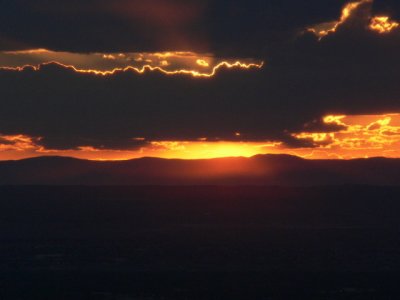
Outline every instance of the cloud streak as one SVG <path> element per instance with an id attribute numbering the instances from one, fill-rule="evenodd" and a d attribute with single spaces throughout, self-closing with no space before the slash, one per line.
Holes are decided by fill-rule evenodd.
<path id="1" fill-rule="evenodd" d="M 200 77 L 209 78 L 215 76 L 220 69 L 261 69 L 265 63 L 261 61 L 257 62 L 253 59 L 241 60 L 226 60 L 214 58 L 212 55 L 203 55 L 191 52 L 172 52 L 150 53 L 97 53 L 87 54 L 51 51 L 44 49 L 32 49 L 34 50 L 11 51 L 0 52 L 0 69 L 11 71 L 23 71 L 27 69 L 32 69 L 39 72 L 42 66 L 52 64 L 56 64 L 62 67 L 81 73 L 105 76 L 110 76 L 118 73 L 130 71 L 139 74 L 156 71 L 166 75 L 186 75 L 194 77 Z"/>

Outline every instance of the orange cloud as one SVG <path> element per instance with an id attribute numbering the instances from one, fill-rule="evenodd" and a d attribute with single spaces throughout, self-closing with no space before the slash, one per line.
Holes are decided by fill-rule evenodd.
<path id="1" fill-rule="evenodd" d="M 330 154 L 342 158 L 354 158 L 378 156 L 393 157 L 400 157 L 400 114 L 387 114 L 385 115 L 372 115 L 350 116 L 328 116 L 323 119 L 326 124 L 334 124 L 344 126 L 343 130 L 328 133 L 324 132 L 305 132 L 293 134 L 294 138 L 312 141 L 315 146 L 314 152 L 308 152 L 312 156 L 316 156 L 318 152 L 326 155 Z"/>
<path id="2" fill-rule="evenodd" d="M 36 149 L 38 147 L 34 138 L 24 135 L 0 135 L 0 151 L 24 151 L 32 149 Z"/>
<path id="3" fill-rule="evenodd" d="M 41 138 L 35 138 L 25 135 L 21 134 L 17 135 L 4 135 L 0 134 L 0 160 L 9 160 L 25 158 L 29 157 L 36 156 L 36 152 L 43 148 L 37 144 Z"/>
<path id="4" fill-rule="evenodd" d="M 131 71 L 140 74 L 156 71 L 168 75 L 186 75 L 194 77 L 203 77 L 207 78 L 212 77 L 222 68 L 229 69 L 261 69 L 264 63 L 260 61 L 257 62 L 251 59 L 237 60 L 230 60 L 218 59 L 210 55 L 191 52 L 173 52 L 151 53 L 94 53 L 86 54 L 63 52 L 57 52 L 44 49 L 35 49 L 31 50 L 0 52 L 0 69 L 7 70 L 21 71 L 28 68 L 38 71 L 44 65 L 53 64 L 57 64 L 63 67 L 68 68 L 76 72 L 105 76 L 112 75 L 119 72 Z"/>
<path id="5" fill-rule="evenodd" d="M 377 16 L 372 18 L 369 28 L 372 30 L 382 34 L 391 32 L 393 30 L 399 27 L 399 23 L 394 21 L 391 21 L 389 17 L 385 16 Z"/>
<path id="6" fill-rule="evenodd" d="M 320 40 L 329 35 L 336 32 L 340 27 L 344 24 L 360 9 L 368 4 L 370 12 L 373 0 L 359 0 L 361 1 L 351 2 L 347 4 L 343 7 L 340 19 L 336 21 L 329 22 L 318 24 L 308 28 L 307 29 L 308 32 L 311 32 L 317 36 Z M 369 30 L 377 32 L 381 34 L 385 33 L 389 33 L 393 30 L 399 27 L 399 22 L 391 21 L 388 16 L 368 16 L 369 24 L 366 26 Z"/>

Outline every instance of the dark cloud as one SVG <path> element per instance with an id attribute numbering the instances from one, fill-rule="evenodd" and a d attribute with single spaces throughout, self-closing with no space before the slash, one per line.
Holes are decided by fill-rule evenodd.
<path id="1" fill-rule="evenodd" d="M 217 1 L 191 0 L 156 0 L 152 1 L 128 0 L 3 0 L 0 4 L 0 45 L 2 49 L 13 50 L 42 47 L 54 50 L 82 52 L 130 52 L 183 50 L 202 52 L 212 52 L 221 56 L 245 56 L 264 57 L 273 46 L 285 39 L 290 39 L 296 31 L 313 24 L 336 20 L 340 14 L 342 6 L 349 1 L 341 0 L 309 0 L 305 1 L 289 0 L 254 0 L 250 3 L 246 0 L 221 0 Z M 388 13 L 398 18 L 400 12 L 400 6 L 396 0 L 375 0 L 373 9 L 378 13 Z"/>
<path id="2" fill-rule="evenodd" d="M 315 0 L 301 1 L 287 0 L 275 1 L 255 0 L 250 2 L 243 0 L 204 1 L 200 0 L 159 0 L 155 1 L 125 0 L 108 1 L 104 0 L 3 0 L 0 4 L 0 39 L 3 49 L 13 50 L 23 48 L 42 47 L 54 50 L 85 52 L 145 51 L 186 50 L 201 52 L 208 51 L 224 56 L 228 55 L 243 56 L 263 56 L 270 45 L 285 36 L 290 35 L 296 29 L 328 19 L 334 19 L 340 14 L 340 10 L 345 1 L 341 0 Z"/>
<path id="3" fill-rule="evenodd" d="M 400 19 L 400 2 L 396 0 L 377 0 L 379 1 L 374 1 L 373 6 L 373 10 L 374 14 L 384 15 L 388 15 L 391 16 L 396 19 Z"/>
<path id="4" fill-rule="evenodd" d="M 5 134 L 24 134 L 44 138 L 39 142 L 51 149 L 65 149 L 87 146 L 120 149 L 139 147 L 147 142 L 132 139 L 143 136 L 148 140 L 192 140 L 204 137 L 211 139 L 236 140 L 234 132 L 242 132 L 241 138 L 247 140 L 280 140 L 297 147 L 299 142 L 289 135 L 294 132 L 319 129 L 334 130 L 320 123 L 321 116 L 328 114 L 374 114 L 400 111 L 400 93 L 397 74 L 400 67 L 400 31 L 382 35 L 366 30 L 366 10 L 361 11 L 335 32 L 319 41 L 312 33 L 301 34 L 301 29 L 319 22 L 338 20 L 342 2 L 334 1 L 278 1 L 256 1 L 250 5 L 242 1 L 222 1 L 209 4 L 202 13 L 203 22 L 187 30 L 207 37 L 207 49 L 226 55 L 233 53 L 267 55 L 267 64 L 262 71 L 221 71 L 214 79 L 196 79 L 186 76 L 166 76 L 158 73 L 138 74 L 127 72 L 108 77 L 79 74 L 55 65 L 49 65 L 36 72 L 28 69 L 23 72 L 0 71 L 1 106 L 0 113 L 0 133 Z M 151 34 L 152 24 L 133 26 L 145 22 L 135 19 L 123 18 L 117 13 L 102 12 L 101 5 L 89 9 L 90 5 L 63 3 L 70 8 L 56 16 L 51 11 L 59 8 L 43 6 L 43 0 L 32 2 L 16 0 L 11 4 L 3 1 L 2 5 L 15 13 L 14 17 L 0 18 L 0 28 L 3 36 L 27 45 L 57 49 L 89 51 L 125 49 L 134 50 L 165 50 Z M 380 1 L 376 10 L 388 10 Z M 23 14 L 20 7 L 25 7 Z"/>

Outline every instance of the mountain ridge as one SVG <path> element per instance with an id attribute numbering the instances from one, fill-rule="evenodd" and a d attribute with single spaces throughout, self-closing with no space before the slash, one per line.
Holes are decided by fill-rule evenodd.
<path id="1" fill-rule="evenodd" d="M 400 159 L 379 157 L 348 160 L 309 160 L 289 155 L 274 155 L 269 154 L 250 157 L 229 157 L 223 158 L 190 160 L 180 159 L 165 159 L 153 157 L 147 157 L 122 161 L 94 161 L 68 157 L 54 156 L 45 156 L 12 161 L 0 161 L 0 185 L 210 185 L 218 184 L 235 185 L 268 185 L 301 186 L 349 184 L 384 185 L 400 185 Z"/>

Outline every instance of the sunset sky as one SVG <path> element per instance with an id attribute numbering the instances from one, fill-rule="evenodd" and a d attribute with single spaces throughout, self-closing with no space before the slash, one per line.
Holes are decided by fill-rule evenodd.
<path id="1" fill-rule="evenodd" d="M 347 159 L 383 156 L 400 159 L 400 2 L 395 0 L 364 0 L 352 2 L 336 0 L 282 1 L 262 0 L 247 1 L 161 0 L 150 1 L 132 0 L 51 0 L 15 0 L 0 2 L 0 161 L 42 156 L 66 156 L 97 160 L 122 160 L 147 156 L 190 159 L 265 154 L 289 154 L 311 159 Z"/>

